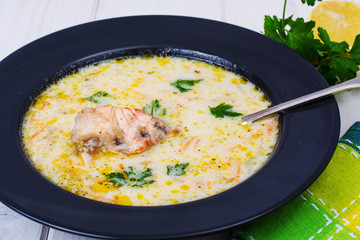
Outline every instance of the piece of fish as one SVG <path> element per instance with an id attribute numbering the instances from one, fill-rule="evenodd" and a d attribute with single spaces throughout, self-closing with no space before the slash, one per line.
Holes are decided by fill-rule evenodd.
<path id="1" fill-rule="evenodd" d="M 140 153 L 161 142 L 168 134 L 175 134 L 179 131 L 171 128 L 160 119 L 155 119 L 152 115 L 145 113 L 138 109 L 115 107 L 109 105 L 92 108 L 86 108 L 78 112 L 75 121 L 75 125 L 72 131 L 70 140 L 77 148 L 86 164 L 90 163 L 92 159 L 92 153 L 96 151 L 104 151 L 121 152 L 125 154 L 133 154 Z"/>

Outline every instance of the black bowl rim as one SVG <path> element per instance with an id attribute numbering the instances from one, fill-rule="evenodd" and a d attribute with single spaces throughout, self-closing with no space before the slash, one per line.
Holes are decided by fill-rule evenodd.
<path id="1" fill-rule="evenodd" d="M 336 147 L 340 129 L 339 111 L 335 99 L 331 97 L 315 104 L 302 107 L 286 112 L 283 117 L 283 132 L 277 151 L 269 162 L 256 174 L 240 185 L 215 196 L 192 202 L 176 205 L 153 207 L 130 207 L 107 204 L 79 197 L 55 186 L 43 178 L 27 161 L 20 144 L 18 127 L 31 95 L 47 81 L 50 76 L 71 63 L 94 54 L 120 48 L 149 48 L 164 47 L 194 50 L 223 58 L 246 68 L 250 73 L 254 73 L 253 78 L 258 79 L 275 104 L 315 91 L 328 86 L 319 73 L 308 63 L 289 49 L 274 41 L 258 33 L 233 25 L 211 20 L 177 16 L 156 16 L 152 15 L 117 18 L 98 21 L 75 26 L 46 36 L 27 45 L 5 58 L 0 64 L 0 81 L 4 86 L 5 91 L 0 102 L 5 118 L 1 128 L 5 136 L 0 145 L 4 155 L 0 163 L 0 200 L 9 207 L 34 220 L 55 228 L 91 237 L 134 239 L 161 239 L 173 237 L 187 237 L 208 234 L 244 224 L 260 217 L 282 206 L 301 193 L 317 178 L 327 165 Z M 14 171 L 27 180 L 25 185 L 23 179 L 14 177 Z M 145 222 L 139 224 L 139 218 Z"/>

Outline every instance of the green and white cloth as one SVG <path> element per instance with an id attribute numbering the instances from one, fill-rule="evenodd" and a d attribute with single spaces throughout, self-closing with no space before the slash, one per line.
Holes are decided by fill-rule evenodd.
<path id="1" fill-rule="evenodd" d="M 335 153 L 326 169 L 321 175 L 308 189 L 295 199 L 283 207 L 251 224 L 247 225 L 239 235 L 239 239 L 253 240 L 341 240 L 360 239 L 360 122 L 356 122 L 344 135 L 339 141 Z"/>

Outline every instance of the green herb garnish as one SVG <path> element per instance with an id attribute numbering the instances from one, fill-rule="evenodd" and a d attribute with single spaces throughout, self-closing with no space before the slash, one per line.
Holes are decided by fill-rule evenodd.
<path id="1" fill-rule="evenodd" d="M 83 98 L 85 100 L 95 103 L 101 103 L 104 98 L 114 98 L 111 95 L 105 92 L 101 91 L 98 92 L 89 97 Z"/>
<path id="2" fill-rule="evenodd" d="M 152 184 L 155 180 L 151 180 L 145 179 L 152 176 L 152 170 L 148 168 L 146 170 L 142 171 L 134 171 L 133 167 L 129 166 L 131 167 L 128 167 L 128 171 L 123 171 L 122 173 L 118 172 L 113 172 L 108 174 L 104 174 L 108 181 L 115 184 L 116 185 L 124 186 L 126 185 L 132 187 L 142 187 L 147 184 Z"/>
<path id="3" fill-rule="evenodd" d="M 355 77 L 360 65 L 360 34 L 356 36 L 356 37 L 350 51 L 349 44 L 344 41 L 340 42 L 341 43 L 331 41 L 326 30 L 320 27 L 318 29 L 318 35 L 320 40 L 314 38 L 313 28 L 315 27 L 315 22 L 311 21 L 305 22 L 303 18 L 292 19 L 292 16 L 285 18 L 285 12 L 287 0 L 285 0 L 282 19 L 279 19 L 275 16 L 265 16 L 264 29 L 265 35 L 270 37 L 290 48 L 307 60 L 320 72 L 330 85 L 331 85 L 351 79 Z M 300 0 L 304 3 L 311 6 L 315 4 L 316 0 Z"/>
<path id="4" fill-rule="evenodd" d="M 210 112 L 213 115 L 217 118 L 224 118 L 224 116 L 236 117 L 239 116 L 243 115 L 242 113 L 234 112 L 231 110 L 233 107 L 233 106 L 228 104 L 222 103 L 217 106 L 213 108 L 209 106 Z"/>
<path id="5" fill-rule="evenodd" d="M 188 161 L 187 163 L 184 163 L 172 165 L 168 165 L 167 168 L 167 175 L 174 176 L 181 176 L 185 174 L 186 172 L 185 170 L 189 165 Z"/>
<path id="6" fill-rule="evenodd" d="M 193 86 L 203 80 L 204 79 L 190 80 L 186 80 L 180 79 L 170 84 L 171 85 L 176 87 L 181 93 L 186 92 L 192 90 L 192 88 L 185 88 L 186 86 L 190 87 Z"/>
<path id="7" fill-rule="evenodd" d="M 159 101 L 156 99 L 149 104 L 145 105 L 142 109 L 143 112 L 146 113 L 150 114 L 156 118 L 159 118 L 166 115 L 166 110 L 165 108 L 161 108 Z"/>
<path id="8" fill-rule="evenodd" d="M 316 1 L 316 0 L 301 0 L 302 3 L 305 3 L 310 6 L 314 6 L 314 5 Z M 317 1 L 321 2 L 319 1 L 323 1 L 321 0 L 317 0 Z"/>
<path id="9" fill-rule="evenodd" d="M 105 176 L 108 180 L 108 182 L 113 183 L 116 185 L 118 185 L 123 186 L 127 184 L 127 181 L 124 175 L 124 173 L 114 172 L 108 174 L 104 174 Z"/>

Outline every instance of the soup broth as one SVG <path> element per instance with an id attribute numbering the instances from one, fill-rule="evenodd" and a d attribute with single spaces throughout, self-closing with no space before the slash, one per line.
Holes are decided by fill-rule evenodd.
<path id="1" fill-rule="evenodd" d="M 266 95 L 256 86 L 243 77 L 220 67 L 200 61 L 175 57 L 155 57 L 138 57 L 106 61 L 82 68 L 78 72 L 65 77 L 50 86 L 37 97 L 25 115 L 22 129 L 24 148 L 32 164 L 48 179 L 55 184 L 75 194 L 99 201 L 122 205 L 147 206 L 168 205 L 196 200 L 216 194 L 233 187 L 250 177 L 264 165 L 275 148 L 279 130 L 277 117 L 269 117 L 249 125 L 241 125 L 241 114 L 247 114 L 267 108 L 271 105 Z M 70 140 L 77 113 L 86 108 L 94 108 L 107 105 L 139 109 L 160 119 L 178 132 L 175 136 L 168 136 L 158 144 L 141 153 L 133 154 L 125 154 L 120 152 L 102 151 L 93 152 L 91 164 L 86 163 Z"/>

